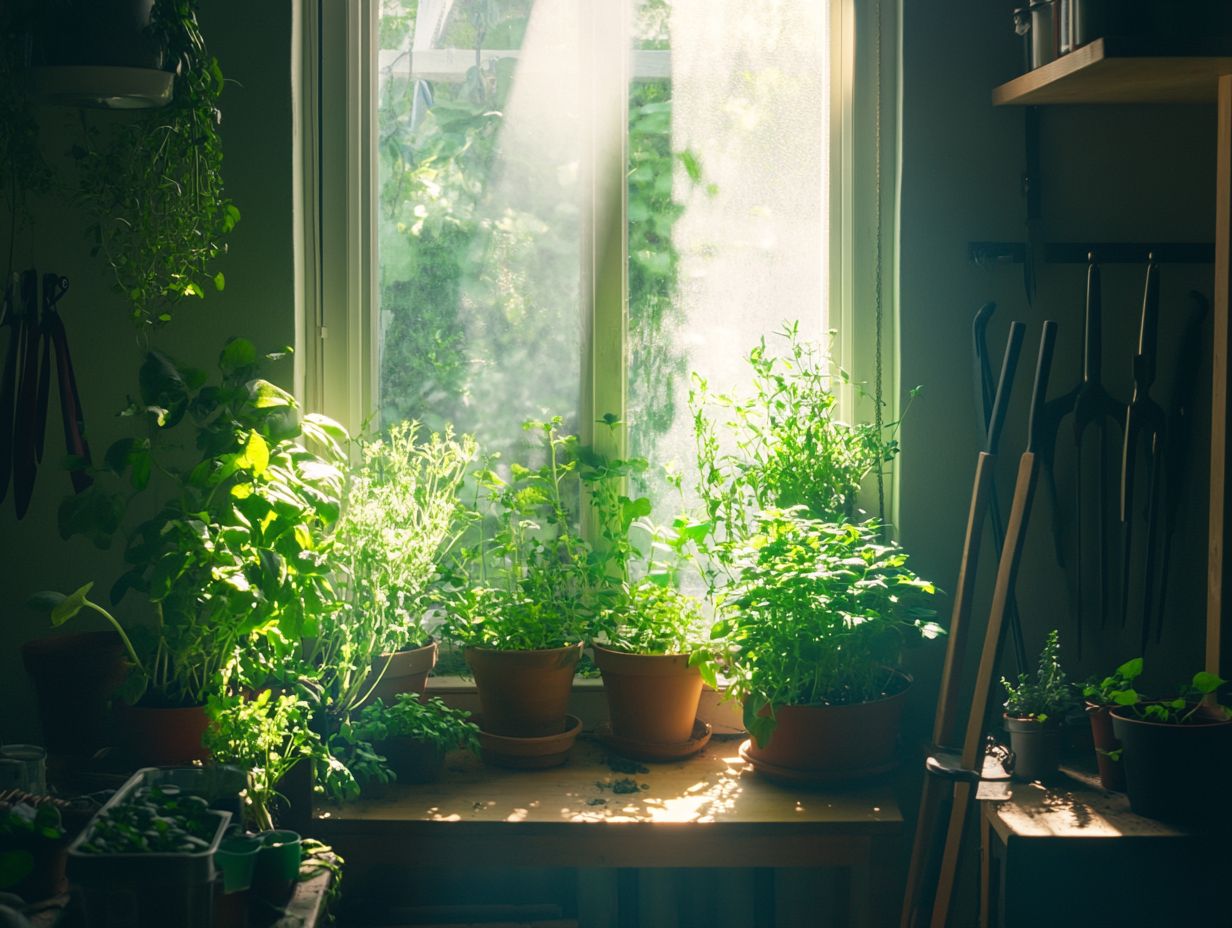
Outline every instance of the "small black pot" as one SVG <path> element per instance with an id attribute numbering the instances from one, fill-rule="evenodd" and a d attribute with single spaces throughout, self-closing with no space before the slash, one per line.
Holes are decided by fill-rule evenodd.
<path id="1" fill-rule="evenodd" d="M 1112 709 L 1113 729 L 1123 748 L 1122 760 L 1126 776 L 1128 797 L 1133 811 L 1144 816 L 1185 824 L 1226 824 L 1228 820 L 1226 781 L 1232 766 L 1232 721 L 1208 717 L 1197 724 L 1175 725 L 1137 719 L 1129 708 Z"/>
<path id="2" fill-rule="evenodd" d="M 1055 774 L 1058 767 L 1062 740 L 1060 725 L 1052 721 L 1042 722 L 1032 718 L 1016 718 L 1004 715 L 1004 725 L 1010 735 L 1011 747 L 1015 757 L 1013 775 L 1015 779 L 1028 780 L 1047 779 Z"/>

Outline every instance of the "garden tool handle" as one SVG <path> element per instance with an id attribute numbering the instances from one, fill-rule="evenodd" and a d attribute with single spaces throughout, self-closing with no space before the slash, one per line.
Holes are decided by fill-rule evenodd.
<path id="1" fill-rule="evenodd" d="M 1148 388 L 1154 383 L 1156 372 L 1158 315 L 1159 311 L 1159 280 L 1158 267 L 1152 253 L 1149 257 L 1144 292 L 1137 354 L 1134 361 L 1135 390 Z"/>
<path id="2" fill-rule="evenodd" d="M 1041 424 L 1043 408 L 1045 404 L 1058 324 L 1052 320 L 1046 320 L 1043 324 L 1034 382 L 1031 399 L 1028 424 L 1027 452 L 1035 453 Z"/>
<path id="3" fill-rule="evenodd" d="M 996 302 L 986 302 L 977 310 L 972 322 L 972 342 L 973 380 L 976 397 L 977 416 L 982 434 L 987 439 L 993 400 L 990 383 L 991 377 L 987 355 L 986 336 L 987 327 L 996 308 Z"/>
<path id="4" fill-rule="evenodd" d="M 1093 253 L 1088 253 L 1088 267 L 1084 332 L 1083 383 L 1099 383 L 1102 375 L 1102 298 L 1101 273 Z"/>
<path id="5" fill-rule="evenodd" d="M 1015 375 L 1025 330 L 1025 324 L 1015 320 L 1010 326 L 1001 372 L 997 383 L 988 426 L 985 452 L 996 456 Z"/>

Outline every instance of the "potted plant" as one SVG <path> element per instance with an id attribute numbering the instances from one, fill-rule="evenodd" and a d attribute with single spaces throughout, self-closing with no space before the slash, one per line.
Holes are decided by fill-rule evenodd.
<path id="1" fill-rule="evenodd" d="M 1100 780 L 1104 789 L 1125 792 L 1124 768 L 1121 761 L 1120 748 L 1113 729 L 1111 710 L 1118 706 L 1135 705 L 1142 700 L 1135 688 L 1135 681 L 1141 675 L 1144 664 L 1141 657 L 1123 663 L 1110 675 L 1101 680 L 1091 679 L 1082 688 L 1086 713 L 1090 723 Z"/>
<path id="2" fill-rule="evenodd" d="M 387 706 L 379 699 L 361 709 L 354 720 L 343 727 L 344 736 L 360 746 L 370 744 L 384 759 L 384 768 L 374 773 L 378 782 L 426 783 L 439 779 L 448 752 L 462 747 L 479 752 L 478 727 L 469 720 L 469 712 L 448 707 L 438 696 L 422 702 L 415 694 L 403 693 L 396 696 L 394 702 Z"/>
<path id="3" fill-rule="evenodd" d="M 841 781 L 882 772 L 893 767 L 902 708 L 911 678 L 896 667 L 903 648 L 912 641 L 940 634 L 931 610 L 921 605 L 936 589 L 907 568 L 907 555 L 895 545 L 881 540 L 874 524 L 838 524 L 810 518 L 799 509 L 759 512 L 756 531 L 735 552 L 733 579 L 719 596 L 719 616 L 711 635 L 726 652 L 722 667 L 728 677 L 727 695 L 742 700 L 745 726 L 753 737 L 742 750 L 758 769 L 773 776 L 817 782 Z M 702 666 L 712 680 L 714 667 Z"/>
<path id="4" fill-rule="evenodd" d="M 2 801 L 0 805 L 0 891 L 17 894 L 29 902 L 42 901 L 66 890 L 65 870 L 67 841 L 59 810 L 53 802 Z"/>
<path id="5" fill-rule="evenodd" d="M 391 702 L 401 692 L 423 693 L 428 675 L 436 661 L 437 645 L 423 622 L 430 608 L 429 592 L 438 575 L 438 566 L 460 537 L 465 521 L 457 492 L 477 449 L 471 437 L 455 439 L 450 431 L 420 440 L 418 423 L 406 422 L 393 426 L 384 437 L 358 442 L 358 462 L 350 472 L 343 511 L 335 532 L 337 608 L 321 620 L 307 653 L 309 663 L 322 667 L 329 712 L 339 721 L 364 703 L 378 698 Z"/>
<path id="6" fill-rule="evenodd" d="M 1130 804 L 1135 813 L 1190 825 L 1226 824 L 1228 817 L 1223 778 L 1232 765 L 1232 710 L 1215 702 L 1216 693 L 1226 682 L 1211 672 L 1198 672 L 1173 698 L 1118 706 L 1111 710 L 1114 732 L 1122 747 L 1119 759 L 1123 761 Z"/>
<path id="7" fill-rule="evenodd" d="M 1007 693 L 1004 716 L 1004 723 L 1009 734 L 1014 755 L 1014 776 L 1026 780 L 1045 779 L 1057 771 L 1061 746 L 1061 732 L 1065 711 L 1074 703 L 1071 690 L 1059 660 L 1059 636 L 1055 629 L 1048 633 L 1033 679 L 1028 673 L 1021 673 L 1016 684 L 1003 677 L 1001 682 Z"/>
<path id="8" fill-rule="evenodd" d="M 445 603 L 448 636 L 465 646 L 464 657 L 474 675 L 482 710 L 480 726 L 488 760 L 540 757 L 563 763 L 581 725 L 577 719 L 566 720 L 575 669 L 592 626 L 594 586 L 609 582 L 577 527 L 579 496 L 577 436 L 562 434 L 560 417 L 544 422 L 526 422 L 523 427 L 541 438 L 545 461 L 539 468 L 513 463 L 506 478 L 490 464 L 477 471 L 477 541 L 460 549 L 453 582 Z M 510 743 L 508 739 L 536 739 L 533 745 Z"/>
<path id="9" fill-rule="evenodd" d="M 258 376 L 262 360 L 248 341 L 233 338 L 218 359 L 222 375 L 217 384 L 207 384 L 205 376 L 152 351 L 140 372 L 141 397 L 125 413 L 147 423 L 147 434 L 113 444 L 89 491 L 66 499 L 59 510 L 62 535 L 85 534 L 104 548 L 121 529 L 130 499 L 146 490 L 168 494 L 162 508 L 127 532 L 125 559 L 129 568 L 110 589 L 113 604 L 131 591 L 141 594 L 150 611 L 145 621 L 123 626 L 105 607 L 88 598 L 92 583 L 70 595 L 41 594 L 32 601 L 50 612 L 54 624 L 62 624 L 85 609 L 106 617 L 124 642 L 132 667 L 121 691 L 120 728 L 137 760 L 152 765 L 182 763 L 201 758 L 208 696 L 220 691 L 223 668 L 250 642 L 299 642 L 332 602 L 329 531 L 340 512 L 342 429 L 324 417 L 301 415 L 291 395 Z M 188 458 L 175 438 L 178 425 L 191 422 L 196 455 Z M 300 437 L 312 440 L 319 453 L 299 445 Z"/>

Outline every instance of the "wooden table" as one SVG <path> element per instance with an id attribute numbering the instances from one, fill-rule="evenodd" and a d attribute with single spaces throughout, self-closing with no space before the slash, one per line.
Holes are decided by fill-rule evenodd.
<path id="1" fill-rule="evenodd" d="M 1229 853 L 1214 840 L 1132 813 L 1125 795 L 1102 790 L 1094 778 L 1075 770 L 1066 770 L 1051 784 L 1007 782 L 981 785 L 981 927 L 1097 925 L 1151 926 L 1225 923 L 1232 906 L 1225 886 Z"/>
<path id="2" fill-rule="evenodd" d="M 849 871 L 847 908 L 853 925 L 870 923 L 870 876 L 876 844 L 901 833 L 902 818 L 888 783 L 822 791 L 776 785 L 757 775 L 737 754 L 739 740 L 714 740 L 700 755 L 682 762 L 646 765 L 643 772 L 613 772 L 600 745 L 583 738 L 567 766 L 543 771 L 512 771 L 486 767 L 468 755 L 451 755 L 441 782 L 422 786 L 392 786 L 385 797 L 318 808 L 313 831 L 346 859 L 348 875 L 382 871 L 388 880 L 410 867 L 489 868 L 527 867 L 614 871 L 625 868 L 843 868 Z M 618 794 L 614 788 L 622 781 L 635 792 Z"/>

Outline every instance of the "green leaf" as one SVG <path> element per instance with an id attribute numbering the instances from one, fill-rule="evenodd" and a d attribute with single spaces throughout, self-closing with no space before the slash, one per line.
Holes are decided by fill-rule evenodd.
<path id="1" fill-rule="evenodd" d="M 224 374 L 230 374 L 257 363 L 257 351 L 252 342 L 243 338 L 232 338 L 226 343 L 219 359 L 219 366 Z"/>
<path id="2" fill-rule="evenodd" d="M 1117 668 L 1116 674 L 1127 681 L 1131 681 L 1135 679 L 1142 673 L 1144 665 L 1144 658 L 1138 657 L 1124 663 Z"/>
<path id="3" fill-rule="evenodd" d="M 1201 694 L 1206 695 L 1213 693 L 1226 682 L 1216 674 L 1204 671 L 1200 671 L 1194 675 L 1192 683 L 1194 688 Z"/>
<path id="4" fill-rule="evenodd" d="M 296 405 L 293 396 L 281 388 L 265 380 L 259 379 L 251 382 L 248 386 L 249 394 L 255 408 L 262 409 L 284 406 L 291 406 Z"/>
<path id="5" fill-rule="evenodd" d="M 87 596 L 94 584 L 90 582 L 82 586 L 66 597 L 51 610 L 50 620 L 53 627 L 58 627 L 73 618 L 85 607 Z"/>
<path id="6" fill-rule="evenodd" d="M 213 281 L 216 290 L 220 292 L 225 289 L 225 275 L 220 271 L 214 276 Z"/>

